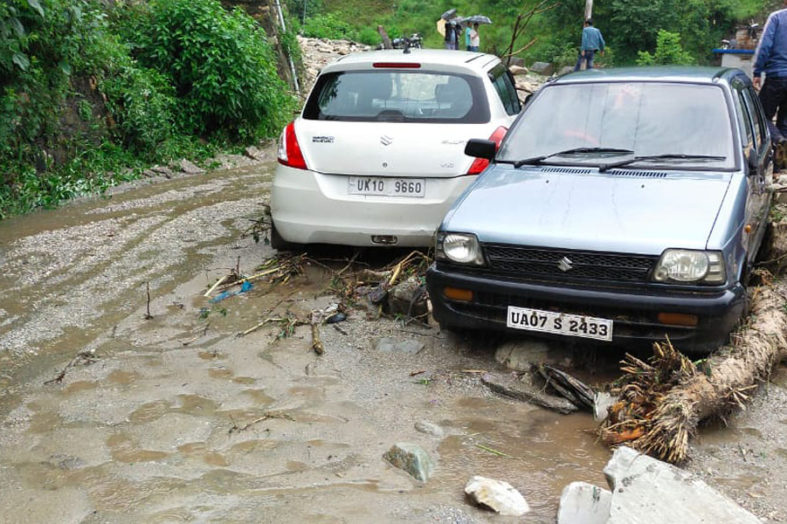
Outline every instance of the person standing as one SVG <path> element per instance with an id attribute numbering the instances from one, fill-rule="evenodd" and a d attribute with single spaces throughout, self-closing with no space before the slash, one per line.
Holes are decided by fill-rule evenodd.
<path id="1" fill-rule="evenodd" d="M 470 34 L 470 45 L 467 50 L 477 52 L 480 50 L 480 36 L 478 31 L 479 25 L 477 22 L 473 24 L 473 28 Z"/>
<path id="2" fill-rule="evenodd" d="M 755 53 L 753 72 L 753 81 L 755 89 L 759 89 L 759 95 L 774 141 L 780 143 L 787 140 L 787 9 L 782 9 L 770 14 L 762 34 Z M 762 85 L 761 75 L 765 72 L 765 81 Z M 776 115 L 776 125 L 772 123 Z M 787 0 L 783 4 L 787 8 Z"/>
<path id="3" fill-rule="evenodd" d="M 465 37 L 465 41 L 466 49 L 471 52 L 471 29 L 469 24 L 468 24 L 465 29 L 464 33 Z"/>
<path id="4" fill-rule="evenodd" d="M 586 69 L 593 69 L 594 56 L 597 51 L 603 53 L 605 48 L 605 44 L 601 31 L 594 27 L 592 19 L 587 19 L 584 23 L 584 27 L 582 33 L 580 51 L 574 71 L 579 71 L 584 60 L 586 64 Z"/>
<path id="5" fill-rule="evenodd" d="M 457 50 L 457 38 L 456 23 L 453 21 L 448 21 L 445 26 L 445 48 L 449 50 Z"/>

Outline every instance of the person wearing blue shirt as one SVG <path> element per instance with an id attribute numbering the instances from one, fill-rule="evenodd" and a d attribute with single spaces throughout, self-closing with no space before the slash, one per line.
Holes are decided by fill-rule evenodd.
<path id="1" fill-rule="evenodd" d="M 580 70 L 583 61 L 586 62 L 586 69 L 593 69 L 593 64 L 594 56 L 597 51 L 603 53 L 605 48 L 605 44 L 601 31 L 594 27 L 592 19 L 587 19 L 584 24 L 581 40 L 580 53 L 574 71 Z"/>
<path id="2" fill-rule="evenodd" d="M 470 37 L 471 29 L 469 23 L 466 27 L 465 32 L 465 40 L 466 48 L 469 52 L 470 51 L 471 43 L 471 35 Z"/>
<path id="3" fill-rule="evenodd" d="M 787 9 L 781 9 L 770 14 L 764 29 L 756 50 L 753 71 L 753 81 L 755 88 L 759 90 L 759 96 L 772 134 L 776 142 L 782 142 L 787 140 Z M 765 81 L 763 85 L 760 76 L 765 73 Z M 776 116 L 776 126 L 772 125 L 774 116 Z M 787 8 L 787 0 L 783 3 Z"/>

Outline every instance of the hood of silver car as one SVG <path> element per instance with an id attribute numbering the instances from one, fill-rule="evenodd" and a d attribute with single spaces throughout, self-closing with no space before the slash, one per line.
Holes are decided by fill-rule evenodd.
<path id="1" fill-rule="evenodd" d="M 601 174 L 594 168 L 566 168 L 555 166 L 515 169 L 511 166 L 498 164 L 483 174 L 456 203 L 446 216 L 442 228 L 447 231 L 476 233 L 481 242 L 486 242 L 572 249 L 659 255 L 666 248 L 704 249 L 731 178 L 730 173 L 684 173 L 673 171 L 615 170 Z"/>

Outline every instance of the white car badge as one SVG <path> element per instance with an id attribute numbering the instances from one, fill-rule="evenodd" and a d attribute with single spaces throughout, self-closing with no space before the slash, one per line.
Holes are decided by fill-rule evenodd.
<path id="1" fill-rule="evenodd" d="M 567 257 L 564 256 L 558 263 L 557 266 L 561 271 L 566 272 L 572 269 L 573 269 L 573 264 L 571 260 Z"/>
<path id="2" fill-rule="evenodd" d="M 389 145 L 393 142 L 393 138 L 387 135 L 382 135 L 380 138 L 380 143 L 385 146 Z"/>

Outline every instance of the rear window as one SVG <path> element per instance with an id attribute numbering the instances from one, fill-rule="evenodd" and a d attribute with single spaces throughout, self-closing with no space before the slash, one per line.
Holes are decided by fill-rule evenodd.
<path id="1" fill-rule="evenodd" d="M 397 71 L 359 71 L 328 73 L 319 78 L 304 109 L 304 118 L 312 120 L 420 122 L 427 123 L 487 123 L 491 117 L 481 79 L 468 75 L 423 71 Z"/>

